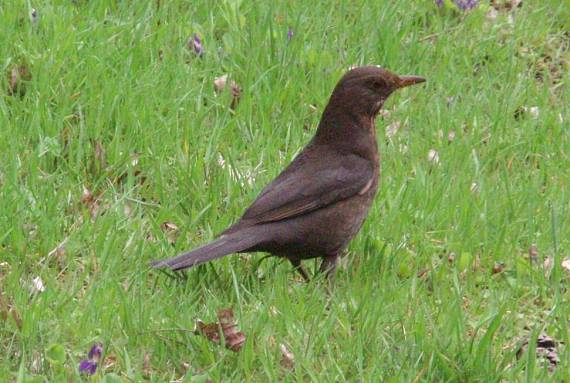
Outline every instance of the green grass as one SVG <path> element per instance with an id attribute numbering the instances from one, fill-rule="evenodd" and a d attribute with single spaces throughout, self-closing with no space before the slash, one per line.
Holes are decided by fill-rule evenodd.
<path id="1" fill-rule="evenodd" d="M 0 381 L 80 381 L 76 366 L 96 340 L 104 343 L 105 358 L 94 381 L 207 381 L 342 381 L 431 382 L 570 381 L 570 350 L 559 348 L 560 366 L 550 374 L 531 352 L 517 360 L 517 345 L 543 331 L 569 345 L 569 274 L 560 265 L 570 254 L 570 125 L 568 76 L 570 11 L 568 0 L 524 1 L 520 9 L 488 22 L 481 10 L 465 14 L 438 11 L 431 1 L 337 1 L 333 5 L 316 2 L 176 1 L 44 1 L 2 0 L 0 12 Z M 347 261 L 330 293 L 323 282 L 301 283 L 287 262 L 272 258 L 259 263 L 262 254 L 232 256 L 189 271 L 187 280 L 173 280 L 146 267 L 151 259 L 167 257 L 205 242 L 229 225 L 311 137 L 332 89 L 344 71 L 352 64 L 378 64 L 400 73 L 426 76 L 428 83 L 396 93 L 387 103 L 388 116 L 377 120 L 382 162 L 381 188 L 364 228 L 350 246 Z M 191 333 L 197 318 L 212 323 L 219 308 L 232 307 L 248 342 L 237 354 Z M 230 110 L 231 94 L 214 94 L 213 79 L 227 73 L 243 88 L 236 112 Z M 7 73 L 20 64 L 30 70 L 25 96 L 7 95 Z M 186 49 L 186 41 L 196 31 L 202 37 L 206 55 L 199 59 Z M 95 219 L 81 200 L 84 186 L 101 198 Z M 280 366 L 280 342 L 296 356 L 293 372 Z M 161 226 L 165 221 L 178 225 L 180 234 L 172 245 Z M 527 114 L 516 120 L 513 114 L 521 106 L 540 108 L 539 119 Z M 45 282 L 45 292 L 31 294 L 29 286 L 37 275 Z M 385 126 L 400 121 L 401 129 L 391 138 L 385 137 Z M 538 247 L 538 262 L 531 266 L 527 252 L 533 242 Z M 31 5 L 38 9 L 39 21 L 34 28 L 28 17 Z M 554 270 L 545 276 L 543 261 L 553 256 Z M 439 152 L 439 165 L 427 160 L 430 148 Z M 54 359 L 49 348 L 65 349 L 65 357 Z M 492 274 L 493 268 L 502 262 L 505 270 Z M 65 240 L 61 251 L 49 253 Z M 288 27 L 295 33 L 288 43 Z"/>

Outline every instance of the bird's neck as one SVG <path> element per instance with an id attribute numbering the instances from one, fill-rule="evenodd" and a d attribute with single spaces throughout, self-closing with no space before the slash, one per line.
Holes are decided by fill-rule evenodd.
<path id="1" fill-rule="evenodd" d="M 315 143 L 325 144 L 341 151 L 346 152 L 353 153 L 367 159 L 374 160 L 378 159 L 378 148 L 376 140 L 375 117 L 360 111 L 355 112 L 354 109 L 329 104 L 325 109 L 314 138 Z"/>

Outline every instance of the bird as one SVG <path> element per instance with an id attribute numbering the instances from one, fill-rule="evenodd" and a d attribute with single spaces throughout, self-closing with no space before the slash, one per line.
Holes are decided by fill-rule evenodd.
<path id="1" fill-rule="evenodd" d="M 321 258 L 320 271 L 330 278 L 334 276 L 338 261 L 352 239 L 360 230 L 376 195 L 379 186 L 380 168 L 380 157 L 376 136 L 375 119 L 387 98 L 396 90 L 427 81 L 421 76 L 401 76 L 379 66 L 363 66 L 349 69 L 337 83 L 323 112 L 315 134 L 305 147 L 277 177 L 263 189 L 251 205 L 245 211 L 240 219 L 207 244 L 169 259 L 157 260 L 150 264 L 155 268 L 176 271 L 189 268 L 235 253 L 264 252 L 287 259 L 307 282 L 310 278 L 300 262 L 308 259 Z"/>

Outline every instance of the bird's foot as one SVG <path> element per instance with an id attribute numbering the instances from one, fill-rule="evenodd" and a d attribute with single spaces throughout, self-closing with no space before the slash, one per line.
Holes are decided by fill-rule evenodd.
<path id="1" fill-rule="evenodd" d="M 295 270 L 298 271 L 305 281 L 305 282 L 309 282 L 310 281 L 310 277 L 309 276 L 303 267 L 302 268 L 301 261 L 298 259 L 290 259 L 290 261 L 292 264 Z"/>
<path id="2" fill-rule="evenodd" d="M 336 254 L 335 255 L 324 257 L 320 267 L 320 272 L 326 275 L 327 278 L 331 283 L 334 279 L 334 277 L 336 270 L 338 264 L 339 256 L 340 255 Z"/>

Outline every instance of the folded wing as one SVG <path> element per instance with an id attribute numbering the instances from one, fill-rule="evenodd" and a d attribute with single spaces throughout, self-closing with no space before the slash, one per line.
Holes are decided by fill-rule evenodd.
<path id="1" fill-rule="evenodd" d="M 256 224 L 277 221 L 287 219 L 319 209 L 355 195 L 361 192 L 371 185 L 374 175 L 374 167 L 370 161 L 354 154 L 338 155 L 328 155 L 320 153 L 310 152 L 312 156 L 322 155 L 319 161 L 312 160 L 302 155 L 294 160 L 285 171 L 281 174 L 261 192 L 259 196 L 243 215 L 242 220 L 250 224 Z"/>

